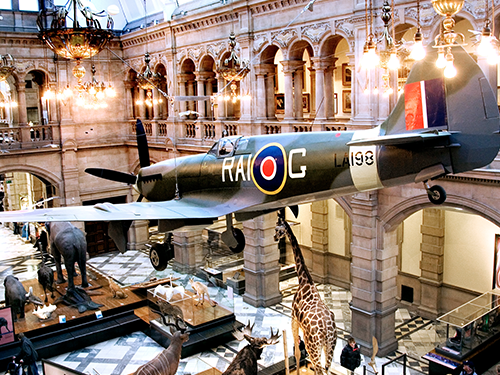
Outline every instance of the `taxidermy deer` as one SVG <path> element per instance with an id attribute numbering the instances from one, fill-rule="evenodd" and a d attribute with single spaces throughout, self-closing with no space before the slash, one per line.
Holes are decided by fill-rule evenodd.
<path id="1" fill-rule="evenodd" d="M 208 300 L 212 307 L 214 307 L 218 304 L 216 302 L 211 300 L 208 291 L 208 287 L 200 282 L 196 281 L 195 282 L 193 278 L 190 278 L 189 282 L 194 291 L 195 291 L 198 298 L 198 302 L 194 304 L 197 306 L 201 301 L 201 305 L 203 305 L 204 301 L 204 296 L 206 295 L 208 299 Z"/>
<path id="2" fill-rule="evenodd" d="M 270 340 L 264 337 L 252 337 L 251 333 L 254 325 L 250 326 L 250 321 L 242 331 L 236 330 L 233 334 L 235 338 L 241 341 L 244 337 L 250 344 L 240 350 L 232 362 L 223 374 L 224 375 L 256 375 L 258 370 L 257 366 L 257 362 L 261 357 L 262 352 L 265 346 L 273 345 L 279 342 L 279 331 L 273 333 L 272 327 Z"/>
<path id="3" fill-rule="evenodd" d="M 170 301 L 172 297 L 176 294 L 180 294 L 181 298 L 184 297 L 184 287 L 180 285 L 175 287 L 166 287 L 162 285 L 158 285 L 154 290 L 154 296 L 156 297 L 157 293 L 159 295 L 163 295 L 166 300 Z"/>
<path id="4" fill-rule="evenodd" d="M 182 346 L 184 342 L 188 341 L 189 337 L 189 333 L 185 332 L 185 329 L 180 327 L 177 322 L 174 324 L 168 323 L 168 325 L 176 327 L 178 330 L 173 335 L 169 347 L 164 350 L 153 359 L 140 367 L 135 371 L 134 375 L 175 375 L 180 361 Z"/>
<path id="5" fill-rule="evenodd" d="M 107 279 L 109 283 L 109 287 L 113 296 L 113 298 L 124 299 L 128 297 L 128 296 L 123 290 L 123 289 L 118 286 L 119 285 L 115 283 L 111 277 L 107 277 Z"/>

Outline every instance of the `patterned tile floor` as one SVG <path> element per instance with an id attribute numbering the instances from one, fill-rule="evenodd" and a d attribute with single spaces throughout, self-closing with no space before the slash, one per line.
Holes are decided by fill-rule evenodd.
<path id="1" fill-rule="evenodd" d="M 130 335 L 106 341 L 90 347 L 50 358 L 53 361 L 92 375 L 110 375 L 129 374 L 155 356 L 164 349 L 142 332 L 136 332 Z M 438 343 L 444 341 L 445 329 L 440 323 L 413 316 L 405 309 L 397 309 L 395 329 L 399 347 L 394 355 L 383 358 L 376 357 L 378 367 L 405 352 L 409 358 L 410 374 L 428 373 L 428 362 L 419 358 Z M 256 308 L 245 303 L 241 296 L 236 295 L 230 300 L 225 290 L 209 285 L 210 296 L 220 304 L 233 310 L 238 321 L 255 323 L 254 335 L 269 336 L 271 328 L 289 331 L 292 299 L 297 286 L 297 279 L 293 278 L 280 283 L 283 296 L 282 303 L 266 308 Z M 176 273 L 170 267 L 160 273 L 153 269 L 146 254 L 139 251 L 129 251 L 123 254 L 117 253 L 103 255 L 89 260 L 90 269 L 94 268 L 110 276 L 123 285 L 128 285 L 144 281 L 152 277 L 179 277 L 179 283 L 189 289 L 188 281 L 191 275 Z M 2 251 L 0 258 L 0 281 L 9 274 L 15 274 L 21 281 L 36 278 L 37 267 L 41 260 L 31 244 L 27 244 L 17 235 L 13 235 L 11 230 L 0 225 L 0 244 Z M 332 285 L 319 284 L 317 287 L 325 302 L 335 314 L 339 337 L 335 350 L 334 359 L 339 367 L 340 354 L 351 329 L 351 312 L 349 306 L 351 295 L 349 291 Z M 247 343 L 234 341 L 181 360 L 177 374 L 182 375 L 193 375 L 211 367 L 224 371 L 236 354 Z M 283 344 L 266 347 L 259 362 L 260 369 L 284 360 Z M 388 366 L 384 372 L 390 374 L 401 374 L 403 365 L 396 362 Z M 292 353 L 293 341 L 290 332 L 287 336 L 288 351 Z M 217 267 L 217 259 L 211 258 L 211 267 Z M 3 282 L 0 286 L 0 299 L 4 297 Z M 363 357 L 362 366 L 370 361 L 370 357 Z M 361 374 L 364 368 L 360 367 L 355 372 Z M 492 370 L 487 373 L 495 374 Z"/>

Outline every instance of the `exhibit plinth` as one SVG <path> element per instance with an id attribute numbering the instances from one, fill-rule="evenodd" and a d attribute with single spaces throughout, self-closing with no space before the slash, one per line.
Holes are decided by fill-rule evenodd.
<path id="1" fill-rule="evenodd" d="M 235 339 L 231 333 L 236 329 L 242 328 L 243 324 L 236 321 L 235 315 L 230 309 L 230 307 L 222 306 L 218 303 L 204 299 L 203 305 L 194 294 L 186 290 L 182 296 L 178 294 L 172 295 L 168 301 L 162 296 L 158 294 L 155 295 L 154 290 L 149 289 L 147 295 L 151 310 L 150 329 L 149 336 L 151 337 L 161 345 L 165 347 L 169 346 L 173 331 L 170 326 L 166 326 L 160 316 L 153 311 L 160 311 L 159 302 L 163 301 L 180 309 L 189 334 L 189 340 L 182 345 L 181 359 L 206 350 L 207 346 L 214 347 Z"/>
<path id="2" fill-rule="evenodd" d="M 84 311 L 80 314 L 76 307 L 66 305 L 62 302 L 56 303 L 56 309 L 47 320 L 42 320 L 32 313 L 36 307 L 31 303 L 25 305 L 25 318 L 14 323 L 15 334 L 17 335 L 22 332 L 32 341 L 38 353 L 41 358 L 50 358 L 74 350 L 86 347 L 110 339 L 148 328 L 148 324 L 134 314 L 134 310 L 147 305 L 147 299 L 145 295 L 138 294 L 127 288 L 122 288 L 128 298 L 121 299 L 113 298 L 113 293 L 110 288 L 108 279 L 98 273 L 95 279 L 88 279 L 91 285 L 88 289 L 92 302 L 103 305 L 97 309 Z M 11 357 L 19 352 L 19 340 L 9 344 L 0 346 L 0 369 L 4 367 Z M 27 292 L 31 286 L 34 295 L 44 301 L 43 287 L 35 280 L 29 280 L 22 283 Z M 54 304 L 66 291 L 67 283 L 58 284 L 53 299 L 48 294 L 48 304 Z M 81 279 L 78 275 L 75 279 L 75 285 L 81 285 Z"/>
<path id="3" fill-rule="evenodd" d="M 472 360 L 476 365 L 476 372 L 481 374 L 496 363 L 495 359 L 500 348 L 500 290 L 492 290 L 481 295 L 438 318 L 437 320 L 446 324 L 446 342 L 439 345 L 422 357 L 429 361 L 429 371 L 431 375 L 445 375 L 456 369 L 466 360 Z M 450 328 L 452 328 L 454 335 L 450 337 Z"/>

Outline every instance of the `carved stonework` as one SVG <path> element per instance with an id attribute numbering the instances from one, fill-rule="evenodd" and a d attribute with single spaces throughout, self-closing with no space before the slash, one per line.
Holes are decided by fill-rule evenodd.
<path id="1" fill-rule="evenodd" d="M 280 46 L 284 48 L 286 47 L 292 38 L 296 36 L 296 34 L 297 34 L 295 30 L 287 30 L 283 32 L 278 32 L 272 33 L 272 36 L 273 40 L 277 41 Z"/>
<path id="2" fill-rule="evenodd" d="M 180 49 L 177 55 L 177 61 L 180 62 L 184 59 L 186 55 L 186 51 L 185 49 L 181 49 L 181 51 Z"/>
<path id="3" fill-rule="evenodd" d="M 431 4 L 422 4 L 420 11 L 420 23 L 422 27 L 427 27 L 432 25 L 437 15 L 433 8 Z M 417 11 L 418 10 L 414 7 L 405 8 L 404 14 L 406 18 L 413 18 L 415 21 L 418 18 Z"/>
<path id="4" fill-rule="evenodd" d="M 204 51 L 202 46 L 200 46 L 196 48 L 190 48 L 188 51 L 188 56 L 192 58 L 194 61 L 198 61 Z"/>
<path id="5" fill-rule="evenodd" d="M 221 52 L 225 49 L 227 43 L 225 42 L 218 42 L 220 43 L 216 43 L 210 44 L 208 45 L 207 50 L 212 56 L 216 57 L 216 58 L 220 56 Z"/>
<path id="6" fill-rule="evenodd" d="M 324 35 L 330 30 L 329 23 L 323 22 L 325 23 L 321 23 L 302 27 L 301 30 L 302 34 L 306 36 L 314 43 L 315 43 L 319 42 Z"/>
<path id="7" fill-rule="evenodd" d="M 353 25 L 353 20 L 351 19 L 341 19 L 343 20 L 339 20 L 335 21 L 335 29 L 337 30 L 341 30 L 350 38 L 354 36 Z"/>
<path id="8" fill-rule="evenodd" d="M 263 35 L 256 36 L 253 43 L 253 49 L 254 53 L 258 53 L 261 49 L 262 47 L 267 41 L 268 40 L 266 35 L 265 34 L 261 34 Z"/>
<path id="9" fill-rule="evenodd" d="M 19 60 L 19 58 L 16 62 L 16 69 L 18 73 L 26 73 L 30 70 L 31 70 L 35 68 L 35 65 L 33 61 L 27 61 Z"/>

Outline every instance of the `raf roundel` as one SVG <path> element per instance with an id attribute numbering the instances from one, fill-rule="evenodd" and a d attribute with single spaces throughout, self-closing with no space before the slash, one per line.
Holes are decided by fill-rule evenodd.
<path id="1" fill-rule="evenodd" d="M 258 189 L 264 193 L 270 195 L 278 194 L 283 188 L 286 182 L 287 170 L 286 156 L 284 148 L 279 143 L 271 143 L 260 149 L 252 160 L 251 169 L 251 173 L 252 179 Z"/>

